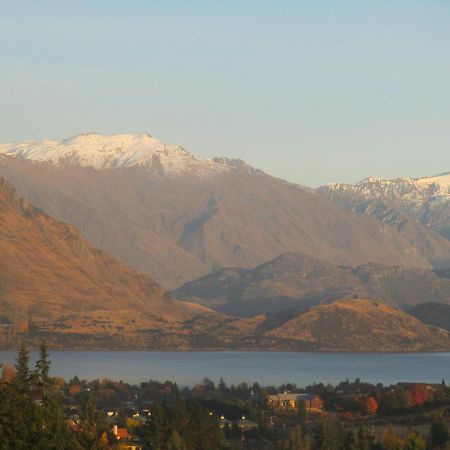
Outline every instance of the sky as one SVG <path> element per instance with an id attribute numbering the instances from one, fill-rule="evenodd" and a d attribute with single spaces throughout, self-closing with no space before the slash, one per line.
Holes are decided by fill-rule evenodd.
<path id="1" fill-rule="evenodd" d="M 446 0 L 352 0 L 292 1 L 240 0 L 212 1 L 90 0 L 0 0 L 0 142 L 50 138 L 65 138 L 82 132 L 97 132 L 106 134 L 148 132 L 163 141 L 182 145 L 198 157 L 228 156 L 240 158 L 269 173 L 311 187 L 330 182 L 356 182 L 368 176 L 386 177 L 431 175 L 450 170 L 450 2 Z"/>

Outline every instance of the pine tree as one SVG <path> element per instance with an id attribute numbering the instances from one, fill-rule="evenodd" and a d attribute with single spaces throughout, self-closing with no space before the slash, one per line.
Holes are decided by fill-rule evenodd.
<path id="1" fill-rule="evenodd" d="M 356 436 L 352 430 L 349 430 L 345 436 L 342 448 L 342 450 L 359 450 L 359 446 L 357 442 Z"/>
<path id="2" fill-rule="evenodd" d="M 335 438 L 334 437 L 328 420 L 324 420 L 320 424 L 317 437 L 316 448 L 318 450 L 336 450 L 337 447 Z"/>
<path id="3" fill-rule="evenodd" d="M 183 440 L 177 431 L 173 430 L 167 445 L 167 450 L 186 450 L 186 446 Z"/>
<path id="4" fill-rule="evenodd" d="M 13 384 L 17 392 L 23 395 L 29 395 L 31 388 L 31 375 L 29 367 L 29 354 L 28 350 L 22 341 L 19 351 L 15 366 L 16 371 L 16 375 L 13 381 Z"/>
<path id="5" fill-rule="evenodd" d="M 284 450 L 308 450 L 310 449 L 308 437 L 302 432 L 301 427 L 297 426 L 289 435 L 283 442 L 281 449 Z"/>
<path id="6" fill-rule="evenodd" d="M 431 444 L 431 448 L 440 447 L 444 447 L 445 444 L 449 442 L 450 438 L 449 429 L 444 417 L 442 414 L 433 416 L 430 432 L 429 440 Z"/>
<path id="7" fill-rule="evenodd" d="M 89 389 L 82 404 L 80 412 L 80 431 L 77 436 L 77 439 L 82 448 L 86 450 L 97 450 L 100 446 L 100 445 L 97 433 L 96 418 L 96 405 L 92 393 Z"/>
<path id="8" fill-rule="evenodd" d="M 299 405 L 298 406 L 298 415 L 300 423 L 303 424 L 306 422 L 307 416 L 307 412 L 306 405 L 305 401 L 300 401 Z"/>

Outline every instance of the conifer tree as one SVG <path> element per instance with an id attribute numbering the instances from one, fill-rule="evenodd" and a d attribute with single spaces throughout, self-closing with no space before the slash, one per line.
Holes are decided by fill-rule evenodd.
<path id="1" fill-rule="evenodd" d="M 346 433 L 342 447 L 342 450 L 359 450 L 359 446 L 354 431 L 350 430 Z"/>
<path id="2" fill-rule="evenodd" d="M 310 448 L 309 441 L 306 435 L 302 431 L 301 427 L 297 426 L 289 435 L 283 442 L 281 449 L 284 450 L 309 450 Z"/>
<path id="3" fill-rule="evenodd" d="M 329 423 L 328 420 L 323 420 L 320 424 L 318 432 L 316 446 L 314 447 L 318 450 L 336 450 L 337 444 Z"/>

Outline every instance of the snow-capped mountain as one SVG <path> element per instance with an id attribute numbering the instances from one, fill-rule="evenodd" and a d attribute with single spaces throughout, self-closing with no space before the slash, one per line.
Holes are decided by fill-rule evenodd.
<path id="1" fill-rule="evenodd" d="M 165 173 L 177 173 L 189 171 L 194 171 L 200 174 L 228 170 L 236 163 L 225 158 L 217 158 L 203 161 L 196 158 L 185 149 L 177 145 L 166 144 L 146 133 L 136 134 L 122 134 L 109 136 L 93 133 L 81 134 L 61 141 L 48 139 L 41 141 L 29 141 L 14 143 L 0 144 L 0 153 L 25 159 L 43 162 L 51 162 L 57 166 L 77 166 L 92 167 L 96 169 L 106 169 L 138 166 L 161 170 Z"/>
<path id="2" fill-rule="evenodd" d="M 442 174 L 430 177 L 416 178 L 407 178 L 385 179 L 370 177 L 365 179 L 354 185 L 350 184 L 334 183 L 326 185 L 327 189 L 335 191 L 348 192 L 352 192 L 364 195 L 367 198 L 380 198 L 406 202 L 427 202 L 431 199 L 435 200 L 441 196 L 445 202 L 450 196 L 450 171 Z"/>
<path id="3" fill-rule="evenodd" d="M 365 214 L 368 202 L 377 201 L 404 214 L 408 217 L 421 223 L 431 228 L 450 240 L 450 171 L 435 176 L 419 178 L 401 178 L 391 179 L 367 178 L 356 184 L 332 183 L 318 189 L 341 205 L 356 210 L 361 209 Z"/>
<path id="4" fill-rule="evenodd" d="M 398 232 L 372 218 L 346 211 L 315 192 L 267 175 L 236 159 L 216 158 L 204 161 L 196 158 L 181 147 L 166 144 L 146 134 L 105 136 L 88 133 L 60 141 L 51 140 L 0 145 L 0 175 L 12 184 L 20 194 L 47 213 L 65 222 L 75 224 L 98 248 L 106 250 L 126 264 L 150 275 L 164 285 L 173 288 L 221 267 L 254 267 L 287 251 L 310 255 L 333 264 L 354 265 L 371 262 L 412 267 L 430 268 L 433 262 Z"/>

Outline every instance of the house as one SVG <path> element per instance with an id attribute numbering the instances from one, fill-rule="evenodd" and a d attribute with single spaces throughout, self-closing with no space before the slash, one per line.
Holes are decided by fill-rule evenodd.
<path id="1" fill-rule="evenodd" d="M 104 432 L 101 437 L 101 442 L 105 445 L 110 444 L 114 449 L 123 450 L 142 450 L 142 446 L 129 434 L 127 428 L 121 428 L 116 425 L 113 425 L 110 430 Z"/>
<path id="2" fill-rule="evenodd" d="M 243 415 L 241 419 L 236 421 L 237 426 L 242 430 L 245 431 L 257 428 L 259 427 L 258 423 L 249 420 L 244 416 Z"/>
<path id="3" fill-rule="evenodd" d="M 323 400 L 317 395 L 313 394 L 309 394 L 289 393 L 286 392 L 268 396 L 268 406 L 274 409 L 297 411 L 300 405 L 303 401 L 307 411 L 320 411 L 323 407 Z"/>
<path id="4" fill-rule="evenodd" d="M 228 427 L 232 428 L 231 427 L 233 423 L 232 421 L 225 418 L 223 414 L 222 414 L 219 421 L 219 425 L 221 429 Z"/>

